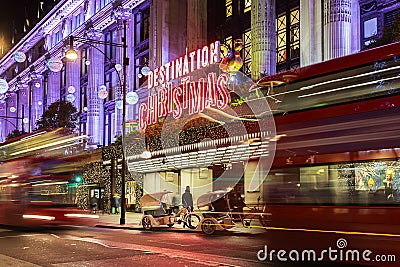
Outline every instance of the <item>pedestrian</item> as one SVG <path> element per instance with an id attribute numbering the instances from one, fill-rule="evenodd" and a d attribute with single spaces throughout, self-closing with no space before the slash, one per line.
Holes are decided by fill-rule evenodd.
<path id="1" fill-rule="evenodd" d="M 96 195 L 93 195 L 90 200 L 91 209 L 93 213 L 96 213 L 97 209 L 98 201 L 98 199 Z"/>
<path id="2" fill-rule="evenodd" d="M 182 196 L 182 206 L 190 211 L 194 210 L 193 209 L 193 198 L 191 193 L 190 192 L 190 188 L 191 187 L 187 186 L 186 187 L 185 193 Z"/>
<path id="3" fill-rule="evenodd" d="M 119 214 L 120 210 L 121 200 L 120 201 L 120 196 L 118 194 L 114 194 L 113 198 L 114 202 L 113 200 L 115 206 L 115 210 L 116 214 Z"/>

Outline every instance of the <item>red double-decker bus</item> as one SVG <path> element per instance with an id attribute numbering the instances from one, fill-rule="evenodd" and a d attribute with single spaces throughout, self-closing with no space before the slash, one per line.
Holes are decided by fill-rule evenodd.
<path id="1" fill-rule="evenodd" d="M 78 162 L 76 154 L 82 138 L 74 135 L 69 135 L 59 131 L 33 133 L 16 138 L 0 145 L 0 224 L 16 226 L 35 227 L 39 226 L 58 225 L 93 224 L 98 216 L 77 208 L 76 188 L 81 181 L 77 166 Z"/>
<path id="2" fill-rule="evenodd" d="M 340 233 L 362 246 L 371 246 L 370 240 L 380 239 L 379 245 L 381 251 L 392 250 L 399 245 L 400 231 L 400 89 L 400 42 L 388 45 L 263 78 L 257 84 L 264 91 L 275 116 L 277 135 L 284 136 L 276 143 L 276 153 L 272 168 L 264 183 L 263 194 L 267 204 L 266 212 L 271 213 L 270 229 L 277 229 L 307 233 L 320 233 L 314 244 L 323 243 L 325 233 Z M 362 244 L 363 238 L 370 241 Z"/>

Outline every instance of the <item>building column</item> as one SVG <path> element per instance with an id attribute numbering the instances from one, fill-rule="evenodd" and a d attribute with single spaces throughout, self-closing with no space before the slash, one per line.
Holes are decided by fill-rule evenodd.
<path id="1" fill-rule="evenodd" d="M 323 41 L 322 14 L 322 9 L 321 0 L 300 0 L 300 62 L 300 66 L 305 66 L 320 62 L 323 60 L 323 46 L 322 39 Z"/>
<path id="2" fill-rule="evenodd" d="M 151 23 L 150 28 L 150 34 L 149 67 L 153 69 L 160 66 L 185 54 L 187 47 L 186 39 L 187 25 L 187 14 L 184 13 L 187 9 L 187 0 L 152 0 L 150 7 L 150 19 Z"/>
<path id="3" fill-rule="evenodd" d="M 103 104 L 103 100 L 99 98 L 98 94 L 100 85 L 104 85 L 104 55 L 95 48 L 91 47 L 89 51 L 89 60 L 91 63 L 88 70 L 88 89 L 87 87 L 88 101 L 87 122 L 88 128 L 89 144 L 99 145 L 102 144 L 103 136 L 103 115 L 104 109 Z M 101 36 L 101 32 L 94 29 L 87 33 L 88 38 L 98 40 Z M 95 46 L 97 44 L 92 44 Z"/>
<path id="4" fill-rule="evenodd" d="M 53 103 L 59 100 L 60 98 L 60 72 L 50 72 L 48 76 L 48 85 L 47 106 L 43 108 L 47 109 L 52 103 Z"/>
<path id="5" fill-rule="evenodd" d="M 352 12 L 351 4 L 352 0 L 324 0 L 324 19 L 323 28 L 325 40 L 324 45 L 324 60 L 327 60 L 347 55 L 351 53 L 351 39 L 353 38 L 351 35 L 351 10 Z"/>
<path id="6" fill-rule="evenodd" d="M 187 2 L 187 47 L 189 52 L 197 49 L 207 45 L 207 1 L 201 0 L 191 0 Z"/>
<path id="7" fill-rule="evenodd" d="M 75 100 L 70 102 L 76 107 L 77 111 L 81 110 L 79 98 L 79 94 L 80 90 L 78 90 L 80 87 L 80 58 L 74 62 L 70 61 L 69 60 L 66 64 L 66 86 L 67 88 L 71 86 L 72 86 L 76 89 L 74 94 Z M 70 94 L 67 89 L 66 94 Z M 66 101 L 68 101 L 68 98 L 66 98 Z"/>
<path id="8" fill-rule="evenodd" d="M 258 80 L 264 75 L 271 75 L 276 73 L 276 17 L 275 0 L 253 0 L 251 10 L 251 25 L 252 47 L 251 45 L 252 53 L 252 58 L 251 71 L 253 80 Z"/>

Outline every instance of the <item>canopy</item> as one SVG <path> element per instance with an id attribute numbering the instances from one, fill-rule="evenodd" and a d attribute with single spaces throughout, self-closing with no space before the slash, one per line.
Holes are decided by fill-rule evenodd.
<path id="1" fill-rule="evenodd" d="M 228 193 L 227 191 L 223 190 L 217 190 L 219 191 L 215 191 L 204 194 L 198 197 L 197 201 L 197 205 L 200 209 L 200 207 L 210 206 L 213 201 L 219 198 L 220 198 L 224 197 L 226 193 Z"/>
<path id="2" fill-rule="evenodd" d="M 162 203 L 168 203 L 168 198 L 165 196 L 169 193 L 172 193 L 172 191 L 163 191 L 161 192 L 155 192 L 150 194 L 146 194 L 141 197 L 140 201 L 140 205 L 141 207 L 156 206 L 160 205 Z"/>

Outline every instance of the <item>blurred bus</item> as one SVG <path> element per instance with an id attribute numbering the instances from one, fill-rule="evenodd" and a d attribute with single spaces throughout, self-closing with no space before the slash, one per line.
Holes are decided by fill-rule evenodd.
<path id="1" fill-rule="evenodd" d="M 276 151 L 273 165 L 263 185 L 263 196 L 267 204 L 267 212 L 272 213 L 270 227 L 294 229 L 303 229 L 311 231 L 353 232 L 379 234 L 400 234 L 400 60 L 400 42 L 373 49 L 266 77 L 258 82 L 258 90 L 264 91 L 274 113 L 277 135 L 282 137 L 276 144 Z"/>
<path id="2" fill-rule="evenodd" d="M 0 144 L 0 224 L 18 226 L 25 226 L 30 227 L 35 226 L 92 223 L 98 216 L 77 208 L 76 188 L 82 181 L 79 170 L 80 164 L 78 159 L 81 142 L 84 138 L 66 134 L 62 131 L 31 133 Z"/>

